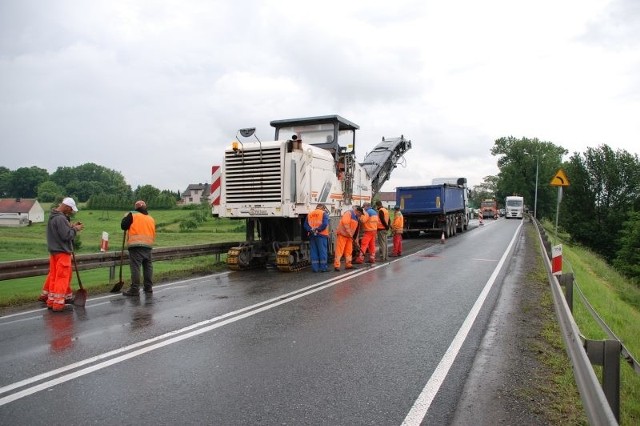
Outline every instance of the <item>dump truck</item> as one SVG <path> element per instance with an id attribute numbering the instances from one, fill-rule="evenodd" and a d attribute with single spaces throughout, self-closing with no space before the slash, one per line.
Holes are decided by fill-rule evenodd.
<path id="1" fill-rule="evenodd" d="M 469 219 L 466 192 L 466 178 L 459 178 L 455 184 L 446 183 L 418 186 L 396 187 L 396 202 L 402 212 L 404 219 L 404 235 L 408 238 L 416 237 L 423 233 L 442 233 L 448 238 L 468 229 Z"/>
<path id="2" fill-rule="evenodd" d="M 359 163 L 356 159 L 356 132 L 360 126 L 338 115 L 320 116 L 278 120 L 269 122 L 276 129 L 273 141 L 262 141 L 255 135 L 255 128 L 240 129 L 235 139 L 225 150 L 223 164 L 212 168 L 211 202 L 213 216 L 245 221 L 247 239 L 227 252 L 227 264 L 230 270 L 241 270 L 275 264 L 279 271 L 296 271 L 310 265 L 309 241 L 303 226 L 307 215 L 319 204 L 323 204 L 330 213 L 330 229 L 335 229 L 343 212 L 371 200 L 389 177 L 396 164 L 411 147 L 411 141 L 403 137 L 385 138 Z M 333 233 L 330 240 L 330 253 L 333 252 Z"/>
<path id="3" fill-rule="evenodd" d="M 494 219 L 498 219 L 498 207 L 496 199 L 484 199 L 481 203 L 480 213 L 484 219 L 490 218 Z"/>

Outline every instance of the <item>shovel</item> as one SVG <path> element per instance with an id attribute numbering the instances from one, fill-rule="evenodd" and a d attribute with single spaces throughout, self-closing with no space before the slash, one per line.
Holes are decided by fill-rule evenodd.
<path id="1" fill-rule="evenodd" d="M 73 304 L 80 307 L 84 307 L 86 303 L 87 295 L 87 291 L 83 287 L 80 277 L 78 269 L 76 260 L 75 251 L 72 251 L 72 257 L 77 278 L 79 287 L 80 288 L 76 291 Z"/>
<path id="2" fill-rule="evenodd" d="M 116 293 L 120 292 L 124 284 L 124 282 L 122 278 L 122 271 L 124 259 L 124 249 L 126 238 L 126 231 L 124 231 L 123 235 L 123 239 L 121 253 L 120 265 L 119 276 L 119 280 L 113 287 L 110 291 L 112 293 Z"/>

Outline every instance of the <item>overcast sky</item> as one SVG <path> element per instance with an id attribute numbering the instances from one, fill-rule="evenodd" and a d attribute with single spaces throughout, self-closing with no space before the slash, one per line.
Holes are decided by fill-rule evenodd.
<path id="1" fill-rule="evenodd" d="M 274 138 L 270 120 L 332 114 L 340 115 L 360 125 L 356 154 L 359 161 L 384 137 L 406 136 L 414 145 L 382 190 L 393 191 L 396 186 L 429 184 L 434 177 L 466 176 L 471 187 L 499 171 L 490 150 L 496 139 L 505 136 L 536 138 L 565 147 L 570 154 L 605 144 L 637 155 L 640 130 L 640 0 L 395 0 L 326 0 L 313 2 L 288 0 L 139 0 L 0 0 L 0 165 L 13 170 L 36 165 L 52 173 L 60 166 L 75 166 L 90 162 L 121 172 L 132 187 L 149 184 L 161 189 L 184 190 L 188 184 L 210 182 L 210 166 L 221 163 L 224 150 L 241 127 L 255 127 L 261 141 Z"/>

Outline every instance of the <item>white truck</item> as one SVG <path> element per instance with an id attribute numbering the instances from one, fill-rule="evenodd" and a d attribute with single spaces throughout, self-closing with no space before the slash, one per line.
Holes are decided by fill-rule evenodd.
<path id="1" fill-rule="evenodd" d="M 505 199 L 505 219 L 513 218 L 517 218 L 522 219 L 524 210 L 524 201 L 522 196 L 507 196 Z"/>
<path id="2" fill-rule="evenodd" d="M 404 153 L 411 148 L 411 142 L 403 137 L 382 140 L 361 164 L 355 158 L 356 131 L 359 126 L 337 115 L 321 116 L 270 121 L 275 130 L 274 141 L 260 141 L 254 134 L 255 129 L 241 129 L 239 133 L 246 141 L 236 138 L 224 153 L 224 160 L 219 174 L 212 183 L 212 193 L 220 194 L 212 199 L 212 212 L 214 216 L 246 221 L 246 241 L 228 251 L 227 264 L 231 270 L 241 270 L 266 265 L 273 260 L 280 271 L 295 271 L 310 265 L 308 238 L 303 227 L 306 216 L 321 202 L 329 210 L 332 229 L 337 225 L 342 213 L 356 205 L 371 201 Z M 247 141 L 252 135 L 256 139 Z"/>

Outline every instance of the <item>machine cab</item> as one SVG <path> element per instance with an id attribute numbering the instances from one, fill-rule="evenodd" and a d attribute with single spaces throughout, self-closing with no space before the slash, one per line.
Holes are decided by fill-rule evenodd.
<path id="1" fill-rule="evenodd" d="M 275 128 L 275 140 L 284 140 L 301 141 L 308 144 L 330 151 L 337 162 L 341 155 L 346 153 L 353 154 L 355 151 L 355 133 L 359 126 L 344 118 L 337 115 L 327 115 L 314 117 L 290 119 L 276 120 L 270 122 L 271 126 Z"/>

